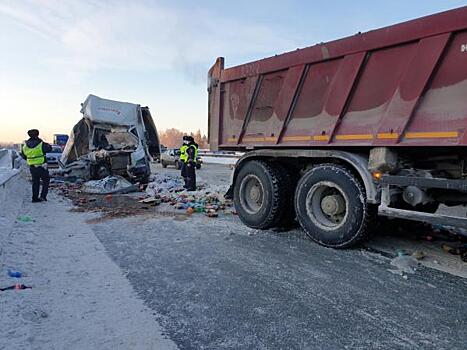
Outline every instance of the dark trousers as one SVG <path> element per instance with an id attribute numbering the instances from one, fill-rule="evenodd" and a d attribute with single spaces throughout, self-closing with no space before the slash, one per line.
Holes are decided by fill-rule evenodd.
<path id="1" fill-rule="evenodd" d="M 196 174 L 195 165 L 191 164 L 192 165 L 188 165 L 188 163 L 182 163 L 181 175 L 183 178 L 185 182 L 185 188 L 190 191 L 195 191 L 196 189 Z"/>
<path id="2" fill-rule="evenodd" d="M 186 184 L 186 164 L 185 162 L 181 162 L 181 175 L 185 182 Z"/>
<path id="3" fill-rule="evenodd" d="M 42 179 L 42 190 L 39 198 L 45 198 L 47 197 L 50 178 L 48 170 L 40 166 L 35 167 L 30 165 L 30 170 L 32 177 L 32 199 L 36 201 L 39 197 L 40 184 Z"/>

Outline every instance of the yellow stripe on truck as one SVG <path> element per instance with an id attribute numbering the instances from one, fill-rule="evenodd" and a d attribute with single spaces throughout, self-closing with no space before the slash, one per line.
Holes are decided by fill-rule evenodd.
<path id="1" fill-rule="evenodd" d="M 371 134 L 345 134 L 343 135 L 336 135 L 335 139 L 338 140 L 371 140 L 375 137 Z"/>
<path id="2" fill-rule="evenodd" d="M 404 134 L 404 137 L 408 139 L 435 138 L 455 138 L 459 137 L 459 132 L 455 131 L 450 131 L 446 132 L 408 132 Z M 302 141 L 329 141 L 329 135 L 298 135 L 296 136 L 284 136 L 281 140 L 285 142 Z M 373 140 L 375 137 L 371 134 L 342 134 L 335 136 L 335 139 L 340 141 L 351 140 Z M 246 142 L 276 142 L 278 137 L 246 137 L 241 141 Z M 397 133 L 378 133 L 376 136 L 377 139 L 397 139 L 400 135 Z M 237 139 L 229 137 L 228 142 L 237 142 Z"/>
<path id="3" fill-rule="evenodd" d="M 378 139 L 397 139 L 399 136 L 399 134 L 397 133 L 378 133 L 377 136 Z"/>
<path id="4" fill-rule="evenodd" d="M 241 140 L 244 142 L 275 142 L 277 141 L 277 137 L 246 137 Z"/>
<path id="5" fill-rule="evenodd" d="M 459 136 L 459 132 L 455 131 L 451 131 L 447 132 L 408 132 L 405 134 L 405 138 L 409 139 L 428 138 L 456 138 Z"/>

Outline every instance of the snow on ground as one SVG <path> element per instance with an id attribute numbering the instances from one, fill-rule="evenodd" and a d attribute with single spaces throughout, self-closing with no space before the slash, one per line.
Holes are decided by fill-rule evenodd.
<path id="1" fill-rule="evenodd" d="M 70 213 L 70 204 L 52 193 L 48 203 L 30 203 L 30 185 L 23 176 L 17 176 L 0 189 L 1 202 L 0 207 L 0 287 L 21 283 L 33 287 L 25 290 L 11 290 L 0 292 L 0 322 L 2 329 L 0 340 L 0 349 L 176 349 L 175 344 L 164 337 L 162 328 L 155 320 L 154 315 L 137 296 L 126 278 L 106 254 L 103 247 L 85 220 L 91 218 L 90 214 Z M 22 271 L 27 277 L 16 279 L 7 276 L 7 268 Z M 17 219 L 20 215 L 32 218 L 34 222 L 23 222 Z"/>
<path id="2" fill-rule="evenodd" d="M 14 176 L 18 174 L 20 170 L 16 169 L 12 169 L 2 168 L 0 166 L 0 186 L 2 186 Z"/>
<path id="3" fill-rule="evenodd" d="M 235 157 L 223 157 L 215 156 L 203 155 L 205 156 L 201 156 L 201 158 L 204 163 L 215 164 L 235 165 L 239 158 Z"/>

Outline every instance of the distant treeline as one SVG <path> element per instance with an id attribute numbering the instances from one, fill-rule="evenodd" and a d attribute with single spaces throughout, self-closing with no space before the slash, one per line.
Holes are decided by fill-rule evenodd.
<path id="1" fill-rule="evenodd" d="M 0 149 L 3 148 L 16 148 L 14 143 L 12 142 L 0 142 Z"/>
<path id="2" fill-rule="evenodd" d="M 180 147 L 182 143 L 182 139 L 184 135 L 191 135 L 195 140 L 198 144 L 200 149 L 205 149 L 209 148 L 208 140 L 206 135 L 202 135 L 200 130 L 194 133 L 186 133 L 174 128 L 173 128 L 162 131 L 159 132 L 160 143 L 166 147 L 171 148 L 176 148 Z"/>

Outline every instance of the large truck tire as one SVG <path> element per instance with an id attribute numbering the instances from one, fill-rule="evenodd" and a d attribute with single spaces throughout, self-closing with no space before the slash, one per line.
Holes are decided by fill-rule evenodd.
<path id="1" fill-rule="evenodd" d="M 277 172 L 278 177 L 282 192 L 283 207 L 281 211 L 281 215 L 277 222 L 276 226 L 281 227 L 279 228 L 289 229 L 297 226 L 295 210 L 294 209 L 294 194 L 295 186 L 297 183 L 297 176 L 290 170 L 284 165 L 280 163 L 271 163 L 271 166 L 274 167 Z"/>
<path id="2" fill-rule="evenodd" d="M 287 198 L 286 187 L 282 181 L 283 177 L 278 168 L 273 166 L 267 162 L 263 161 L 252 160 L 243 166 L 238 173 L 234 186 L 234 202 L 236 210 L 242 222 L 249 227 L 257 229 L 266 229 L 276 226 L 283 218 L 283 212 L 287 204 Z"/>
<path id="3" fill-rule="evenodd" d="M 341 166 L 333 164 L 323 164 L 313 168 L 303 175 L 297 185 L 294 202 L 298 221 L 310 238 L 323 246 L 335 248 L 346 248 L 357 245 L 368 237 L 370 230 L 370 223 L 373 215 L 366 201 L 366 195 L 363 187 L 350 171 Z"/>

